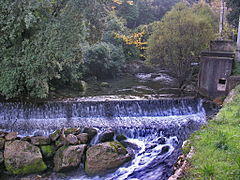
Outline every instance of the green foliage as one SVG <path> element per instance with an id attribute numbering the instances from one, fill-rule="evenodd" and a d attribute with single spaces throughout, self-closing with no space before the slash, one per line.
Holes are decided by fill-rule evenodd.
<path id="1" fill-rule="evenodd" d="M 127 27 L 132 29 L 137 27 L 140 25 L 145 25 L 150 23 L 161 19 L 167 11 L 169 11 L 176 3 L 180 1 L 181 0 L 154 0 L 150 1 L 142 0 L 133 0 L 133 4 L 129 4 L 128 2 L 130 1 L 126 0 L 122 0 L 122 2 L 123 3 L 115 5 L 117 6 L 116 11 L 118 16 L 124 18 L 127 22 Z"/>
<path id="2" fill-rule="evenodd" d="M 191 142 L 195 149 L 195 154 L 191 162 L 192 167 L 187 173 L 186 179 L 212 179 L 221 180 L 240 179 L 240 173 L 239 169 L 240 165 L 239 147 L 240 133 L 240 121 L 239 117 L 240 107 L 240 89 L 239 85 L 236 89 L 236 94 L 232 102 L 225 104 L 218 114 L 214 119 L 210 121 L 208 125 L 199 131 L 195 133 L 191 138 Z"/>
<path id="3" fill-rule="evenodd" d="M 104 78 L 108 78 L 110 76 L 116 76 L 116 73 L 119 72 L 125 60 L 125 57 L 122 49 L 111 44 L 103 42 L 102 42 L 95 44 L 85 49 L 83 57 L 84 57 L 84 62 L 87 68 L 87 71 L 89 75 L 95 76 L 100 79 Z"/>
<path id="4" fill-rule="evenodd" d="M 184 147 L 182 147 L 182 152 L 184 155 L 188 155 L 186 154 L 190 153 L 192 146 L 190 142 L 191 141 L 187 141 L 185 145 L 184 143 Z"/>
<path id="5" fill-rule="evenodd" d="M 125 28 L 125 23 L 123 19 L 116 16 L 117 15 L 113 12 L 107 17 L 107 21 L 106 28 L 103 34 L 103 39 L 101 39 L 105 42 L 110 43 L 116 46 L 120 46 L 124 43 L 123 42 L 115 37 L 117 33 L 118 34 L 122 34 L 127 32 L 125 31 L 128 31 L 126 27 Z"/>
<path id="6" fill-rule="evenodd" d="M 234 63 L 233 74 L 234 75 L 240 75 L 240 63 L 235 61 Z"/>
<path id="7" fill-rule="evenodd" d="M 35 0 L 27 1 L 21 0 L 23 1 L 1 1 L 0 8 L 0 14 L 1 18 L 0 25 L 0 42 L 1 50 L 0 64 L 1 68 L 0 77 L 0 92 L 8 97 L 15 97 L 23 94 L 31 96 L 33 95 L 37 97 L 45 97 L 48 93 L 48 79 L 50 79 L 54 76 L 52 72 L 55 67 L 55 64 L 44 59 L 38 58 L 44 53 L 44 47 L 42 48 L 43 42 L 38 41 L 40 37 L 38 35 L 40 29 L 44 27 L 43 25 L 47 17 L 47 13 L 48 9 L 46 4 Z"/>
<path id="8" fill-rule="evenodd" d="M 176 77 L 181 81 L 188 79 L 191 75 L 191 63 L 197 61 L 201 51 L 206 48 L 207 48 L 210 40 L 214 39 L 217 28 L 216 22 L 211 18 L 215 16 L 208 6 L 202 5 L 197 5 L 192 8 L 183 3 L 179 3 L 169 12 L 166 15 L 162 20 L 155 25 L 155 29 L 149 40 L 149 46 L 147 50 L 148 61 L 152 64 L 159 64 L 168 68 L 170 68 Z"/>
<path id="9" fill-rule="evenodd" d="M 124 0 L 122 4 L 118 6 L 117 13 L 117 15 L 125 19 L 126 19 L 127 23 L 127 27 L 132 28 L 133 28 L 137 25 L 135 25 L 136 21 L 137 17 L 138 19 L 139 13 L 138 9 L 135 3 L 133 5 L 129 4 L 127 0 Z"/>
<path id="10" fill-rule="evenodd" d="M 0 55 L 0 93 L 8 98 L 24 96 L 39 98 L 44 98 L 48 96 L 52 81 L 62 85 L 70 85 L 81 80 L 83 73 L 84 66 L 82 58 L 83 47 L 87 44 L 94 44 L 101 41 L 105 27 L 105 23 L 102 23 L 108 15 L 108 0 L 95 0 L 91 1 L 85 0 L 29 0 L 4 0 L 0 2 Z"/>
<path id="11" fill-rule="evenodd" d="M 238 27 L 239 18 L 240 12 L 239 14 L 240 10 L 240 1 L 238 0 L 226 0 L 227 4 L 227 7 L 232 9 L 230 9 L 230 12 L 227 17 L 228 17 L 228 21 L 236 28 Z"/>

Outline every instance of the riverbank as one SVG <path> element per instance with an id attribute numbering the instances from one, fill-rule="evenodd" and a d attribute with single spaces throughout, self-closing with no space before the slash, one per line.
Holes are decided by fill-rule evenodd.
<path id="1" fill-rule="evenodd" d="M 240 179 L 240 148 L 239 144 L 240 136 L 240 86 L 238 86 L 232 94 L 232 98 L 228 98 L 228 101 L 225 101 L 223 107 L 217 115 L 217 116 L 210 120 L 208 125 L 204 127 L 199 131 L 193 134 L 190 140 L 195 152 L 191 160 L 189 160 L 189 165 L 186 170 L 185 175 L 182 179 L 186 180 L 199 179 L 208 179 L 221 180 Z"/>

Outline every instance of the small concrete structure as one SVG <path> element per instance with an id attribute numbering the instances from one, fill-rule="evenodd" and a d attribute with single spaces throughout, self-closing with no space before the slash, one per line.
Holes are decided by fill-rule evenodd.
<path id="1" fill-rule="evenodd" d="M 232 73 L 232 69 L 234 60 L 235 53 L 234 52 L 234 42 L 232 41 L 223 41 L 217 40 L 219 41 L 212 41 L 210 44 L 210 49 L 211 50 L 202 52 L 201 59 L 199 78 L 199 90 L 202 95 L 209 97 L 213 99 L 217 97 L 226 96 L 229 91 L 229 90 L 234 85 L 229 85 L 228 80 Z"/>

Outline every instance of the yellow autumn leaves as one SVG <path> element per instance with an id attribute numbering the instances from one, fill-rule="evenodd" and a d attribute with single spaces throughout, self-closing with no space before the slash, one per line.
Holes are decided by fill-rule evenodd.
<path id="1" fill-rule="evenodd" d="M 113 2 L 119 5 L 123 4 L 123 0 L 112 0 Z M 126 1 L 129 5 L 133 5 L 135 3 L 132 1 Z M 112 9 L 116 9 L 116 6 L 112 6 Z"/>
<path id="2" fill-rule="evenodd" d="M 123 0 L 114 0 L 112 1 L 120 5 L 123 3 Z M 133 5 L 135 3 L 132 1 L 128 1 L 126 2 L 130 5 Z"/>
<path id="3" fill-rule="evenodd" d="M 115 32 L 115 37 L 119 39 L 122 39 L 124 42 L 125 43 L 128 45 L 133 45 L 140 49 L 141 50 L 145 50 L 146 48 L 146 46 L 147 42 L 143 40 L 143 36 L 145 35 L 145 32 L 137 32 L 139 33 L 134 33 L 130 35 L 126 36 L 128 35 L 124 35 L 116 33 Z"/>

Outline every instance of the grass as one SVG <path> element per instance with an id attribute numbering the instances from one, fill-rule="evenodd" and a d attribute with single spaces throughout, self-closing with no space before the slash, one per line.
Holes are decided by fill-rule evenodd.
<path id="1" fill-rule="evenodd" d="M 234 64 L 233 71 L 233 75 L 240 75 L 240 63 L 239 62 L 235 62 Z"/>
<path id="2" fill-rule="evenodd" d="M 190 140 L 195 149 L 196 153 L 190 161 L 191 167 L 187 170 L 186 175 L 183 179 L 188 180 L 228 180 L 240 180 L 240 87 L 236 87 L 236 95 L 233 101 L 225 105 L 214 119 L 210 121 L 208 125 L 204 127 L 199 131 L 193 134 Z"/>

